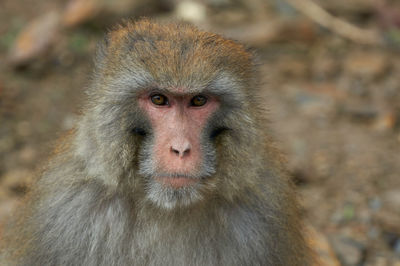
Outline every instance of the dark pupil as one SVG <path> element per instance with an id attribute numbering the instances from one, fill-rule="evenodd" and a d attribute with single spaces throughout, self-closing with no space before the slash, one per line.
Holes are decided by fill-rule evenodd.
<path id="1" fill-rule="evenodd" d="M 165 100 L 164 96 L 160 95 L 155 95 L 153 96 L 152 97 L 152 102 L 157 105 L 161 105 L 165 104 Z"/>
<path id="2" fill-rule="evenodd" d="M 201 96 L 196 96 L 193 100 L 194 105 L 199 106 L 204 105 L 206 100 L 205 97 Z"/>

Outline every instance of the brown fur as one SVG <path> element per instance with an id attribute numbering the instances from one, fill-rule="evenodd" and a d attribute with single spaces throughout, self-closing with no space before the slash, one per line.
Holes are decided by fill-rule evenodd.
<path id="1" fill-rule="evenodd" d="M 269 137 L 261 101 L 258 95 L 257 77 L 250 54 L 239 44 L 218 35 L 201 31 L 191 26 L 177 23 L 162 25 L 145 19 L 134 23 L 128 22 L 109 33 L 99 48 L 93 79 L 84 113 L 71 140 L 49 164 L 47 169 L 34 187 L 30 197 L 19 217 L 20 221 L 12 230 L 1 258 L 10 265 L 310 265 L 310 255 L 304 240 L 294 191 L 279 155 Z M 152 145 L 151 128 L 145 116 L 137 107 L 136 96 L 139 91 L 153 87 L 167 88 L 182 88 L 185 93 L 196 93 L 206 89 L 215 92 L 222 100 L 220 110 L 210 120 L 203 139 L 204 149 L 216 153 L 207 166 L 215 170 L 215 174 L 208 176 L 200 190 L 201 199 L 194 199 L 190 193 L 179 195 L 187 199 L 177 199 L 177 204 L 168 209 L 159 206 L 147 198 L 146 177 L 139 172 L 148 159 L 148 147 Z M 210 132 L 218 128 L 226 129 L 210 140 Z M 136 134 L 139 125 L 145 134 Z M 189 203 L 185 205 L 179 204 L 185 200 Z"/>

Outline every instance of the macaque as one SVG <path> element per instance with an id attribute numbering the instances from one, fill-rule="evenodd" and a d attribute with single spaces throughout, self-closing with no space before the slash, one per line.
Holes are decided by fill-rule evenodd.
<path id="1" fill-rule="evenodd" d="M 32 188 L 20 213 L 7 231 L 2 249 L 2 265 L 24 265 L 35 266 L 58 265 L 165 265 L 169 266 L 192 265 L 283 265 L 287 266 L 311 265 L 311 256 L 303 236 L 303 230 L 295 194 L 281 158 L 272 141 L 263 110 L 266 104 L 259 94 L 258 79 L 252 55 L 242 45 L 215 34 L 202 31 L 190 25 L 179 23 L 159 24 L 147 19 L 134 22 L 126 22 L 110 31 L 98 48 L 93 76 L 82 115 L 73 132 L 63 142 L 61 147 Z"/>

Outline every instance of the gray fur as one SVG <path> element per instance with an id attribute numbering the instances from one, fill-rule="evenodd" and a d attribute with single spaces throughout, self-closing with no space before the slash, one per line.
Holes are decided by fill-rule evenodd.
<path id="1" fill-rule="evenodd" d="M 50 265 L 166 265 L 311 265 L 310 256 L 302 235 L 295 199 L 290 183 L 267 136 L 267 130 L 255 89 L 257 85 L 250 74 L 255 72 L 243 66 L 240 70 L 233 62 L 231 69 L 220 64 L 232 58 L 215 53 L 215 58 L 206 57 L 199 61 L 188 60 L 202 47 L 190 34 L 198 29 L 178 24 L 165 26 L 165 32 L 152 27 L 161 27 L 144 21 L 137 32 L 132 24 L 124 27 L 131 29 L 118 47 L 112 46 L 112 32 L 99 49 L 95 73 L 84 113 L 68 147 L 53 159 L 33 190 L 32 195 L 21 216 L 21 221 L 11 232 L 9 238 L 14 238 L 3 252 L 2 259 L 7 259 L 7 265 L 45 266 Z M 186 86 L 190 92 L 210 91 L 221 97 L 221 107 L 211 118 L 202 135 L 203 165 L 191 178 L 205 178 L 202 182 L 193 187 L 174 190 L 151 182 L 151 176 L 159 170 L 151 154 L 153 132 L 146 116 L 136 105 L 137 92 L 154 87 L 164 88 Z M 152 46 L 165 35 L 171 47 L 176 47 L 181 57 L 177 56 L 175 77 L 166 60 L 170 59 Z M 211 49 L 225 49 L 213 39 L 220 36 L 209 35 L 206 44 L 213 43 Z M 214 139 L 210 138 L 211 131 L 219 127 L 227 129 Z M 144 55 L 151 50 L 159 61 L 154 63 Z M 131 130 L 137 127 L 143 128 L 144 136 L 135 135 Z M 112 57 L 116 49 L 126 52 L 126 56 Z M 182 34 L 169 33 L 173 27 Z M 191 66 L 193 73 L 186 72 Z M 185 44 L 184 50 L 178 47 Z"/>

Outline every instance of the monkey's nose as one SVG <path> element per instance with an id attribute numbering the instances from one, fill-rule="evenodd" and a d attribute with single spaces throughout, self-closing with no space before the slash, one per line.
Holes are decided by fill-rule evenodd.
<path id="1" fill-rule="evenodd" d="M 171 153 L 172 153 L 177 156 L 181 158 L 185 157 L 185 156 L 189 155 L 191 147 L 190 143 L 188 141 L 184 141 L 180 143 L 175 143 L 171 145 L 170 149 Z"/>

